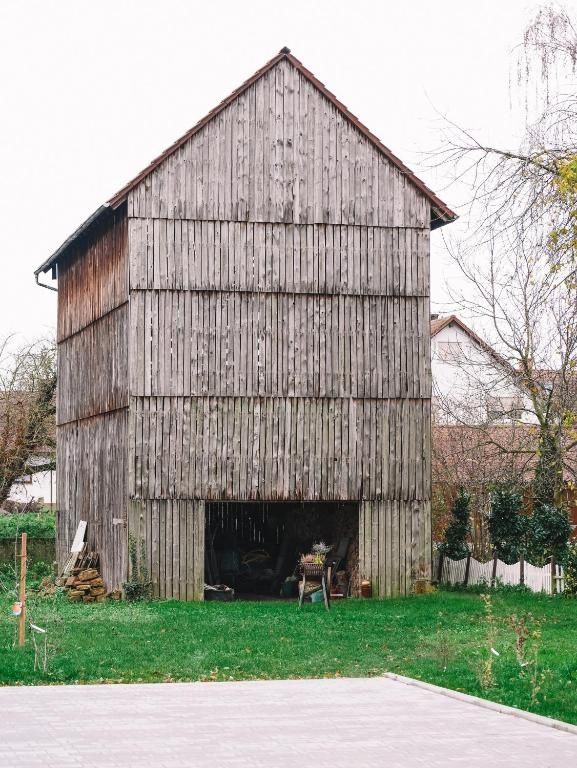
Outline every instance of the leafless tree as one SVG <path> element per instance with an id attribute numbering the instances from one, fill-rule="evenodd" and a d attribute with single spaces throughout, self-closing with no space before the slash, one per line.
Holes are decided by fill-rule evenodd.
<path id="1" fill-rule="evenodd" d="M 551 243 L 553 257 L 575 262 L 577 238 L 577 90 L 575 86 L 577 59 L 577 29 L 569 14 L 561 8 L 547 4 L 541 8 L 525 30 L 522 41 L 514 53 L 514 67 L 516 76 L 511 84 L 512 95 L 522 95 L 525 131 L 521 141 L 509 147 L 491 146 L 480 137 L 448 120 L 448 127 L 442 149 L 434 154 L 432 163 L 453 168 L 454 178 L 462 181 L 471 188 L 471 220 L 477 222 L 473 232 L 478 242 L 486 242 L 502 234 L 522 240 L 528 232 L 533 240 L 538 234 L 544 245 Z"/>
<path id="2" fill-rule="evenodd" d="M 502 456 L 516 456 L 516 466 L 529 467 L 535 476 L 535 499 L 549 503 L 560 495 L 564 477 L 575 477 L 576 469 L 573 459 L 577 445 L 577 150 L 577 29 L 569 13 L 558 6 L 544 5 L 528 25 L 514 54 L 512 94 L 521 94 L 525 129 L 522 141 L 509 147 L 493 147 L 468 131 L 450 123 L 448 140 L 433 161 L 453 169 L 454 176 L 471 184 L 470 235 L 461 244 L 446 243 L 460 277 L 452 283 L 452 305 L 465 317 L 475 317 L 500 361 L 491 377 L 467 361 L 462 362 L 478 390 L 474 414 L 469 403 L 441 403 L 454 422 L 476 430 L 479 445 L 499 451 Z M 503 435 L 489 420 L 479 420 L 479 404 L 490 401 L 493 392 L 504 386 L 517 387 L 523 394 L 523 422 L 528 423 L 511 440 L 511 429 Z M 502 414 L 512 423 L 517 420 L 518 403 L 511 404 L 511 412 Z M 476 391 L 473 382 L 468 392 Z"/>
<path id="3" fill-rule="evenodd" d="M 13 338 L 0 342 L 0 505 L 6 500 L 14 483 L 18 478 L 31 473 L 54 468 L 54 435 L 56 371 L 54 346 L 51 342 L 41 341 L 15 349 Z"/>
<path id="4" fill-rule="evenodd" d="M 452 301 L 465 316 L 477 318 L 487 336 L 484 354 L 469 357 L 464 353 L 452 363 L 459 368 L 467 384 L 461 388 L 467 396 L 437 394 L 437 406 L 443 420 L 476 430 L 480 445 L 490 446 L 505 456 L 516 456 L 516 466 L 535 472 L 535 498 L 543 503 L 551 503 L 561 495 L 565 477 L 577 480 L 577 467 L 574 460 L 577 443 L 577 287 L 572 272 L 572 265 L 550 264 L 551 249 L 529 239 L 513 237 L 506 248 L 501 237 L 482 252 L 459 247 L 451 249 L 451 257 L 460 274 L 459 289 L 452 289 Z M 500 401 L 501 408 L 496 420 L 506 422 L 510 427 L 505 431 L 496 428 L 495 417 L 491 418 L 491 403 Z M 500 399 L 499 394 L 508 392 L 520 395 Z"/>

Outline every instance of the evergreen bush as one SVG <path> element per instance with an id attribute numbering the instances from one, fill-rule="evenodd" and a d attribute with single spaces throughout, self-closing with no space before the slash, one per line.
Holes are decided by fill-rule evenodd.
<path id="1" fill-rule="evenodd" d="M 491 494 L 491 509 L 488 524 L 488 529 L 493 549 L 499 559 L 509 564 L 517 562 L 524 551 L 524 546 L 527 518 L 521 514 L 522 504 L 521 494 L 511 486 L 501 485 L 495 488 Z"/>
<path id="2" fill-rule="evenodd" d="M 454 560 L 466 557 L 469 551 L 466 542 L 469 533 L 470 521 L 470 495 L 461 487 L 452 507 L 451 515 L 451 519 L 445 531 L 444 540 L 440 546 L 440 552 L 445 556 Z"/>
<path id="3" fill-rule="evenodd" d="M 565 594 L 573 596 L 577 596 L 577 541 L 573 541 L 568 544 L 564 562 L 565 588 Z"/>
<path id="4" fill-rule="evenodd" d="M 537 504 L 528 522 L 528 558 L 533 565 L 544 565 L 552 555 L 559 563 L 563 563 L 567 554 L 568 540 L 571 532 L 571 528 L 566 511 L 561 508 L 545 504 Z"/>

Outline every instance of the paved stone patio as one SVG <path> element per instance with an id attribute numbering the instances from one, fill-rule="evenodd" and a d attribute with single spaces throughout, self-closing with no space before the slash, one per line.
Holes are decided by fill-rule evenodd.
<path id="1" fill-rule="evenodd" d="M 540 768 L 577 765 L 577 735 L 442 695 L 436 691 L 415 687 L 391 678 L 312 680 L 230 683 L 29 687 L 0 688 L 0 767 L 5 768 L 156 768 L 241 766 L 255 768 L 322 768 L 411 768 L 419 766 L 506 768 Z"/>

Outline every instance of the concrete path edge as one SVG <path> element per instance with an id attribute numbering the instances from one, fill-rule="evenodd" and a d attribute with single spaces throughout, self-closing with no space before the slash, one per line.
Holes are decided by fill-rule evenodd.
<path id="1" fill-rule="evenodd" d="M 389 672 L 384 674 L 385 677 L 407 685 L 417 687 L 483 708 L 495 711 L 532 722 L 547 727 L 570 733 L 577 736 L 577 726 L 562 721 L 532 713 L 495 702 L 487 700 L 415 679 Z"/>

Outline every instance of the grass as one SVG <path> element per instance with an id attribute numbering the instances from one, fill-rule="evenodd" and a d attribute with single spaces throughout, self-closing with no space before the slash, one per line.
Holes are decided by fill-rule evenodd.
<path id="1" fill-rule="evenodd" d="M 9 616 L 9 602 L 0 602 L 0 684 L 76 683 L 239 680 L 347 676 L 372 676 L 391 671 L 577 724 L 577 656 L 574 651 L 577 628 L 577 600 L 495 591 L 492 602 L 498 632 L 492 643 L 500 655 L 492 655 L 487 643 L 487 626 L 482 599 L 477 594 L 449 592 L 384 601 L 349 600 L 326 613 L 321 605 L 306 605 L 300 612 L 292 602 L 190 604 L 164 601 L 137 604 L 115 603 L 88 606 L 68 603 L 62 596 L 47 599 L 33 598 L 29 603 L 30 620 L 48 629 L 51 659 L 47 673 L 33 672 L 33 650 L 28 643 L 24 649 L 14 648 L 16 620 Z M 514 651 L 515 635 L 505 622 L 512 614 L 528 616 L 528 625 L 541 621 L 537 666 L 520 667 Z M 489 658 L 493 658 L 493 686 L 483 687 L 479 681 Z"/>

